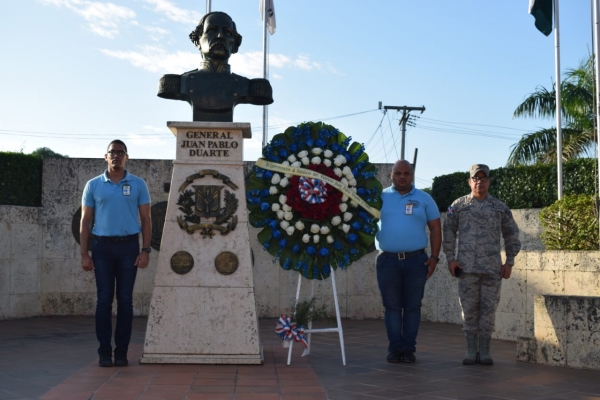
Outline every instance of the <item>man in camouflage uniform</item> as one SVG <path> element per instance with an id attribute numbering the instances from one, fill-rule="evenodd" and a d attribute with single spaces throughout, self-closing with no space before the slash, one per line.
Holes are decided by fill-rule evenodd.
<path id="1" fill-rule="evenodd" d="M 476 164 L 470 167 L 470 177 L 468 181 L 471 188 L 471 193 L 454 201 L 448 209 L 446 221 L 443 230 L 443 250 L 446 255 L 449 270 L 452 275 L 459 277 L 458 284 L 459 297 L 463 313 L 463 327 L 467 340 L 467 351 L 462 364 L 471 365 L 477 362 L 486 365 L 493 365 L 493 360 L 489 353 L 491 336 L 495 321 L 495 312 L 500 298 L 501 280 L 510 278 L 515 257 L 521 249 L 521 244 L 518 238 L 519 231 L 509 208 L 501 201 L 488 194 L 490 184 L 489 166 L 481 164 Z M 506 260 L 503 265 L 501 258 L 501 234 L 504 241 Z M 457 233 L 461 233 L 458 242 L 458 251 L 456 255 Z"/>

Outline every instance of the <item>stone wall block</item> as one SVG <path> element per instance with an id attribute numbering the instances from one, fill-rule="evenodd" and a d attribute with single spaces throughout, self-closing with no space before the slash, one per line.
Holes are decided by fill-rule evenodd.
<path id="1" fill-rule="evenodd" d="M 43 199 L 50 195 L 51 197 L 54 192 L 65 192 L 74 193 L 78 192 L 79 185 L 78 178 L 78 172 L 82 159 L 73 158 L 75 159 L 51 158 L 45 158 L 43 161 L 43 178 L 42 191 Z M 45 207 L 44 200 L 42 201 Z"/>
<path id="2" fill-rule="evenodd" d="M 95 276 L 93 271 L 85 271 L 80 267 L 74 269 L 74 292 L 79 293 L 83 292 L 84 293 L 96 293 L 96 289 Z M 76 260 L 76 264 L 80 265 L 80 261 Z"/>
<path id="3" fill-rule="evenodd" d="M 95 315 L 96 299 L 96 293 L 87 293 L 80 292 L 76 293 L 73 293 L 74 305 L 74 315 L 78 315 L 91 316 Z"/>
<path id="4" fill-rule="evenodd" d="M 11 267 L 11 263 L 10 259 L 0 259 L 0 295 L 6 295 L 10 294 L 10 287 Z"/>
<path id="5" fill-rule="evenodd" d="M 39 225 L 35 224 L 12 224 L 11 229 L 11 236 L 10 257 L 13 259 L 38 259 L 41 257 L 40 250 L 40 246 L 41 230 Z"/>
<path id="6" fill-rule="evenodd" d="M 384 317 L 384 309 L 380 295 L 371 295 L 359 296 L 349 295 L 346 302 L 347 306 L 347 311 L 346 318 L 355 319 L 370 319 L 375 318 L 379 319 Z M 332 321 L 332 323 L 336 323 Z"/>
<path id="7" fill-rule="evenodd" d="M 74 282 L 75 270 L 78 266 L 75 263 L 75 259 L 69 258 L 64 259 L 43 259 L 41 264 L 40 279 L 40 293 L 53 293 L 64 292 L 69 293 L 74 291 Z"/>
<path id="8" fill-rule="evenodd" d="M 40 297 L 39 293 L 28 293 L 24 294 L 10 294 L 10 314 L 11 318 L 27 318 L 37 316 L 39 316 L 41 311 L 40 304 Z"/>
<path id="9" fill-rule="evenodd" d="M 538 271 L 542 270 L 542 256 L 543 252 L 537 251 L 532 251 L 530 252 L 520 252 L 518 256 L 519 258 L 524 257 L 525 259 L 525 269 L 528 270 Z M 520 263 L 517 265 L 521 265 Z M 517 266 L 516 263 L 515 267 Z"/>
<path id="10" fill-rule="evenodd" d="M 42 242 L 43 256 L 48 259 L 54 258 L 56 259 L 73 258 L 79 254 L 79 246 L 73 237 L 70 222 L 69 224 L 49 225 L 44 225 L 43 230 L 43 238 Z"/>
<path id="11" fill-rule="evenodd" d="M 41 216 L 41 220 L 42 224 L 57 225 L 66 224 L 70 225 L 74 215 L 81 205 L 81 193 L 74 191 L 61 190 L 63 191 L 54 191 L 44 196 L 43 205 Z"/>
<path id="12" fill-rule="evenodd" d="M 525 314 L 519 313 L 497 311 L 496 313 L 495 324 L 495 331 L 492 336 L 495 338 L 500 338 L 504 340 L 509 340 L 516 341 L 519 336 L 524 336 L 526 332 L 525 323 L 526 318 Z"/>
<path id="13" fill-rule="evenodd" d="M 498 307 L 498 311 L 511 313 L 514 314 L 524 314 L 526 311 L 526 299 L 527 277 L 527 270 L 513 269 L 510 279 L 503 279 L 502 284 L 500 301 Z"/>
<path id="14" fill-rule="evenodd" d="M 438 321 L 438 297 L 429 297 L 427 298 L 423 298 L 422 302 L 421 315 L 421 320 L 425 321 L 436 322 Z M 382 316 L 383 318 L 383 313 Z"/>
<path id="15" fill-rule="evenodd" d="M 78 187 L 77 191 L 81 197 L 87 181 L 103 173 L 106 169 L 106 162 L 103 157 L 103 156 L 107 149 L 102 149 L 104 150 L 99 150 L 99 154 L 100 154 L 102 158 L 84 159 L 80 159 L 80 165 L 77 172 L 77 177 Z"/>
<path id="16" fill-rule="evenodd" d="M 40 223 L 39 219 L 40 215 L 40 208 L 36 207 L 15 206 L 11 205 L 0 205 L 0 221 L 4 221 L 13 224 L 31 224 L 35 225 Z"/>
<path id="17" fill-rule="evenodd" d="M 527 298 L 526 309 L 528 314 L 533 316 L 534 310 L 534 295 L 540 294 L 541 295 L 548 295 L 555 294 L 560 295 L 564 294 L 564 270 L 547 270 L 539 271 L 529 270 L 527 273 Z"/>
<path id="18" fill-rule="evenodd" d="M 344 271 L 336 270 L 336 277 L 343 273 L 347 276 L 347 290 L 348 292 L 360 297 L 365 296 L 379 296 L 379 291 L 377 282 L 376 261 L 377 252 L 372 252 L 359 261 L 350 265 L 348 269 Z"/>
<path id="19" fill-rule="evenodd" d="M 10 259 L 10 250 L 12 231 L 12 223 L 8 221 L 3 221 L 0 216 L 0 260 L 5 259 Z"/>
<path id="20" fill-rule="evenodd" d="M 40 296 L 40 303 L 41 311 L 42 315 L 47 316 L 52 316 L 59 315 L 61 297 L 61 293 L 41 293 Z"/>
<path id="21" fill-rule="evenodd" d="M 34 259 L 12 259 L 10 267 L 10 294 L 38 294 L 40 290 L 39 274 L 41 261 Z"/>
<path id="22" fill-rule="evenodd" d="M 569 368 L 577 368 L 598 369 L 600 365 L 600 332 L 595 332 L 576 330 L 571 330 L 567 332 L 567 358 L 566 362 Z"/>
<path id="23" fill-rule="evenodd" d="M 438 300 L 438 322 L 444 322 L 458 324 L 462 324 L 462 311 L 458 297 L 451 298 L 440 297 Z"/>
<path id="24" fill-rule="evenodd" d="M 581 295 L 594 296 L 600 296 L 600 272 L 587 272 L 573 271 L 568 268 L 565 268 L 565 289 L 564 293 L 568 295 L 573 295 L 577 296 Z"/>
<path id="25" fill-rule="evenodd" d="M 0 320 L 11 319 L 9 318 L 14 318 L 10 313 L 10 295 L 6 293 L 0 293 Z"/>
<path id="26" fill-rule="evenodd" d="M 544 229 L 541 225 L 538 216 L 540 209 L 521 209 L 519 210 L 512 210 L 513 216 L 520 230 L 519 235 L 523 250 L 529 251 L 534 250 L 544 250 L 545 246 L 541 242 L 539 238 Z"/>

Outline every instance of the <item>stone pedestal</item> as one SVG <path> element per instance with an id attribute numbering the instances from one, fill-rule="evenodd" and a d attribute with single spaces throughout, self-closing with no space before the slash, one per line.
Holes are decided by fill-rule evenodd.
<path id="1" fill-rule="evenodd" d="M 177 136 L 177 149 L 161 245 L 149 314 L 146 335 L 141 363 L 244 364 L 263 364 L 263 359 L 259 336 L 254 290 L 246 204 L 243 162 L 243 138 L 251 138 L 250 123 L 188 122 L 168 122 L 168 127 Z"/>

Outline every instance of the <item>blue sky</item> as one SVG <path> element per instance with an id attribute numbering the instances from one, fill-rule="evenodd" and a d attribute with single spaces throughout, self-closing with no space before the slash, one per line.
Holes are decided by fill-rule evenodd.
<path id="1" fill-rule="evenodd" d="M 399 114 L 389 111 L 386 115 L 377 109 L 379 101 L 388 106 L 426 106 L 426 110 L 407 131 L 405 153 L 409 161 L 418 147 L 416 187 L 429 187 L 435 176 L 467 170 L 472 163 L 487 163 L 494 169 L 505 165 L 511 146 L 526 132 L 555 125 L 553 120 L 512 119 L 515 107 L 539 85 L 550 87 L 554 79 L 554 38 L 544 36 L 534 26 L 533 17 L 527 13 L 528 0 L 410 0 L 374 0 L 367 2 L 333 0 L 275 1 L 277 32 L 270 37 L 270 76 L 275 101 L 269 108 L 269 137 L 303 121 L 323 120 L 365 145 L 372 162 L 393 162 L 400 156 Z M 131 159 L 173 159 L 176 140 L 166 127 L 166 121 L 191 121 L 191 108 L 184 102 L 161 99 L 156 96 L 157 82 L 164 73 L 180 73 L 196 68 L 201 56 L 187 36 L 207 9 L 205 0 L 5 0 L 0 3 L 0 36 L 2 88 L 0 98 L 0 151 L 32 151 L 41 146 L 74 157 L 102 157 L 107 143 L 117 137 L 127 142 Z M 231 57 L 232 71 L 250 78 L 262 76 L 262 27 L 257 0 L 212 0 L 212 10 L 230 13 L 244 39 L 238 53 Z M 584 0 L 560 1 L 561 70 L 574 67 L 591 52 L 590 1 Z M 234 111 L 234 122 L 250 122 L 254 138 L 245 141 L 244 159 L 255 160 L 260 156 L 262 137 L 262 107 L 241 104 Z"/>

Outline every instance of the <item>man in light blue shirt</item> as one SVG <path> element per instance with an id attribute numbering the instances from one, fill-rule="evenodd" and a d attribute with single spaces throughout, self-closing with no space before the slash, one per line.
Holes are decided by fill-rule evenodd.
<path id="1" fill-rule="evenodd" d="M 82 216 L 80 228 L 81 262 L 83 271 L 94 271 L 97 289 L 96 322 L 96 335 L 99 342 L 99 366 L 104 367 L 112 367 L 112 305 L 116 284 L 117 314 L 115 337 L 114 366 L 128 366 L 127 353 L 132 331 L 133 307 L 133 289 L 138 268 L 146 268 L 149 261 L 151 234 L 150 197 L 144 180 L 127 172 L 125 168 L 128 157 L 126 144 L 119 140 L 114 140 L 109 144 L 105 158 L 108 168 L 103 174 L 87 182 L 82 197 Z M 92 257 L 88 252 L 88 239 L 92 238 Z M 141 231 L 143 244 L 140 252 L 138 235 Z"/>
<path id="2" fill-rule="evenodd" d="M 377 279 L 385 310 L 385 322 L 389 343 L 387 361 L 393 363 L 403 362 L 408 363 L 415 362 L 416 341 L 421 315 L 421 304 L 426 281 L 434 272 L 438 262 L 442 239 L 439 208 L 429 194 L 415 188 L 413 184 L 414 172 L 411 164 L 405 160 L 400 160 L 395 163 L 391 174 L 392 186 L 384 189 L 381 195 L 383 205 L 381 209 L 380 228 L 376 236 L 381 251 L 377 258 Z M 428 242 L 426 227 L 430 230 L 429 240 L 431 251 L 430 258 L 425 252 Z"/>

